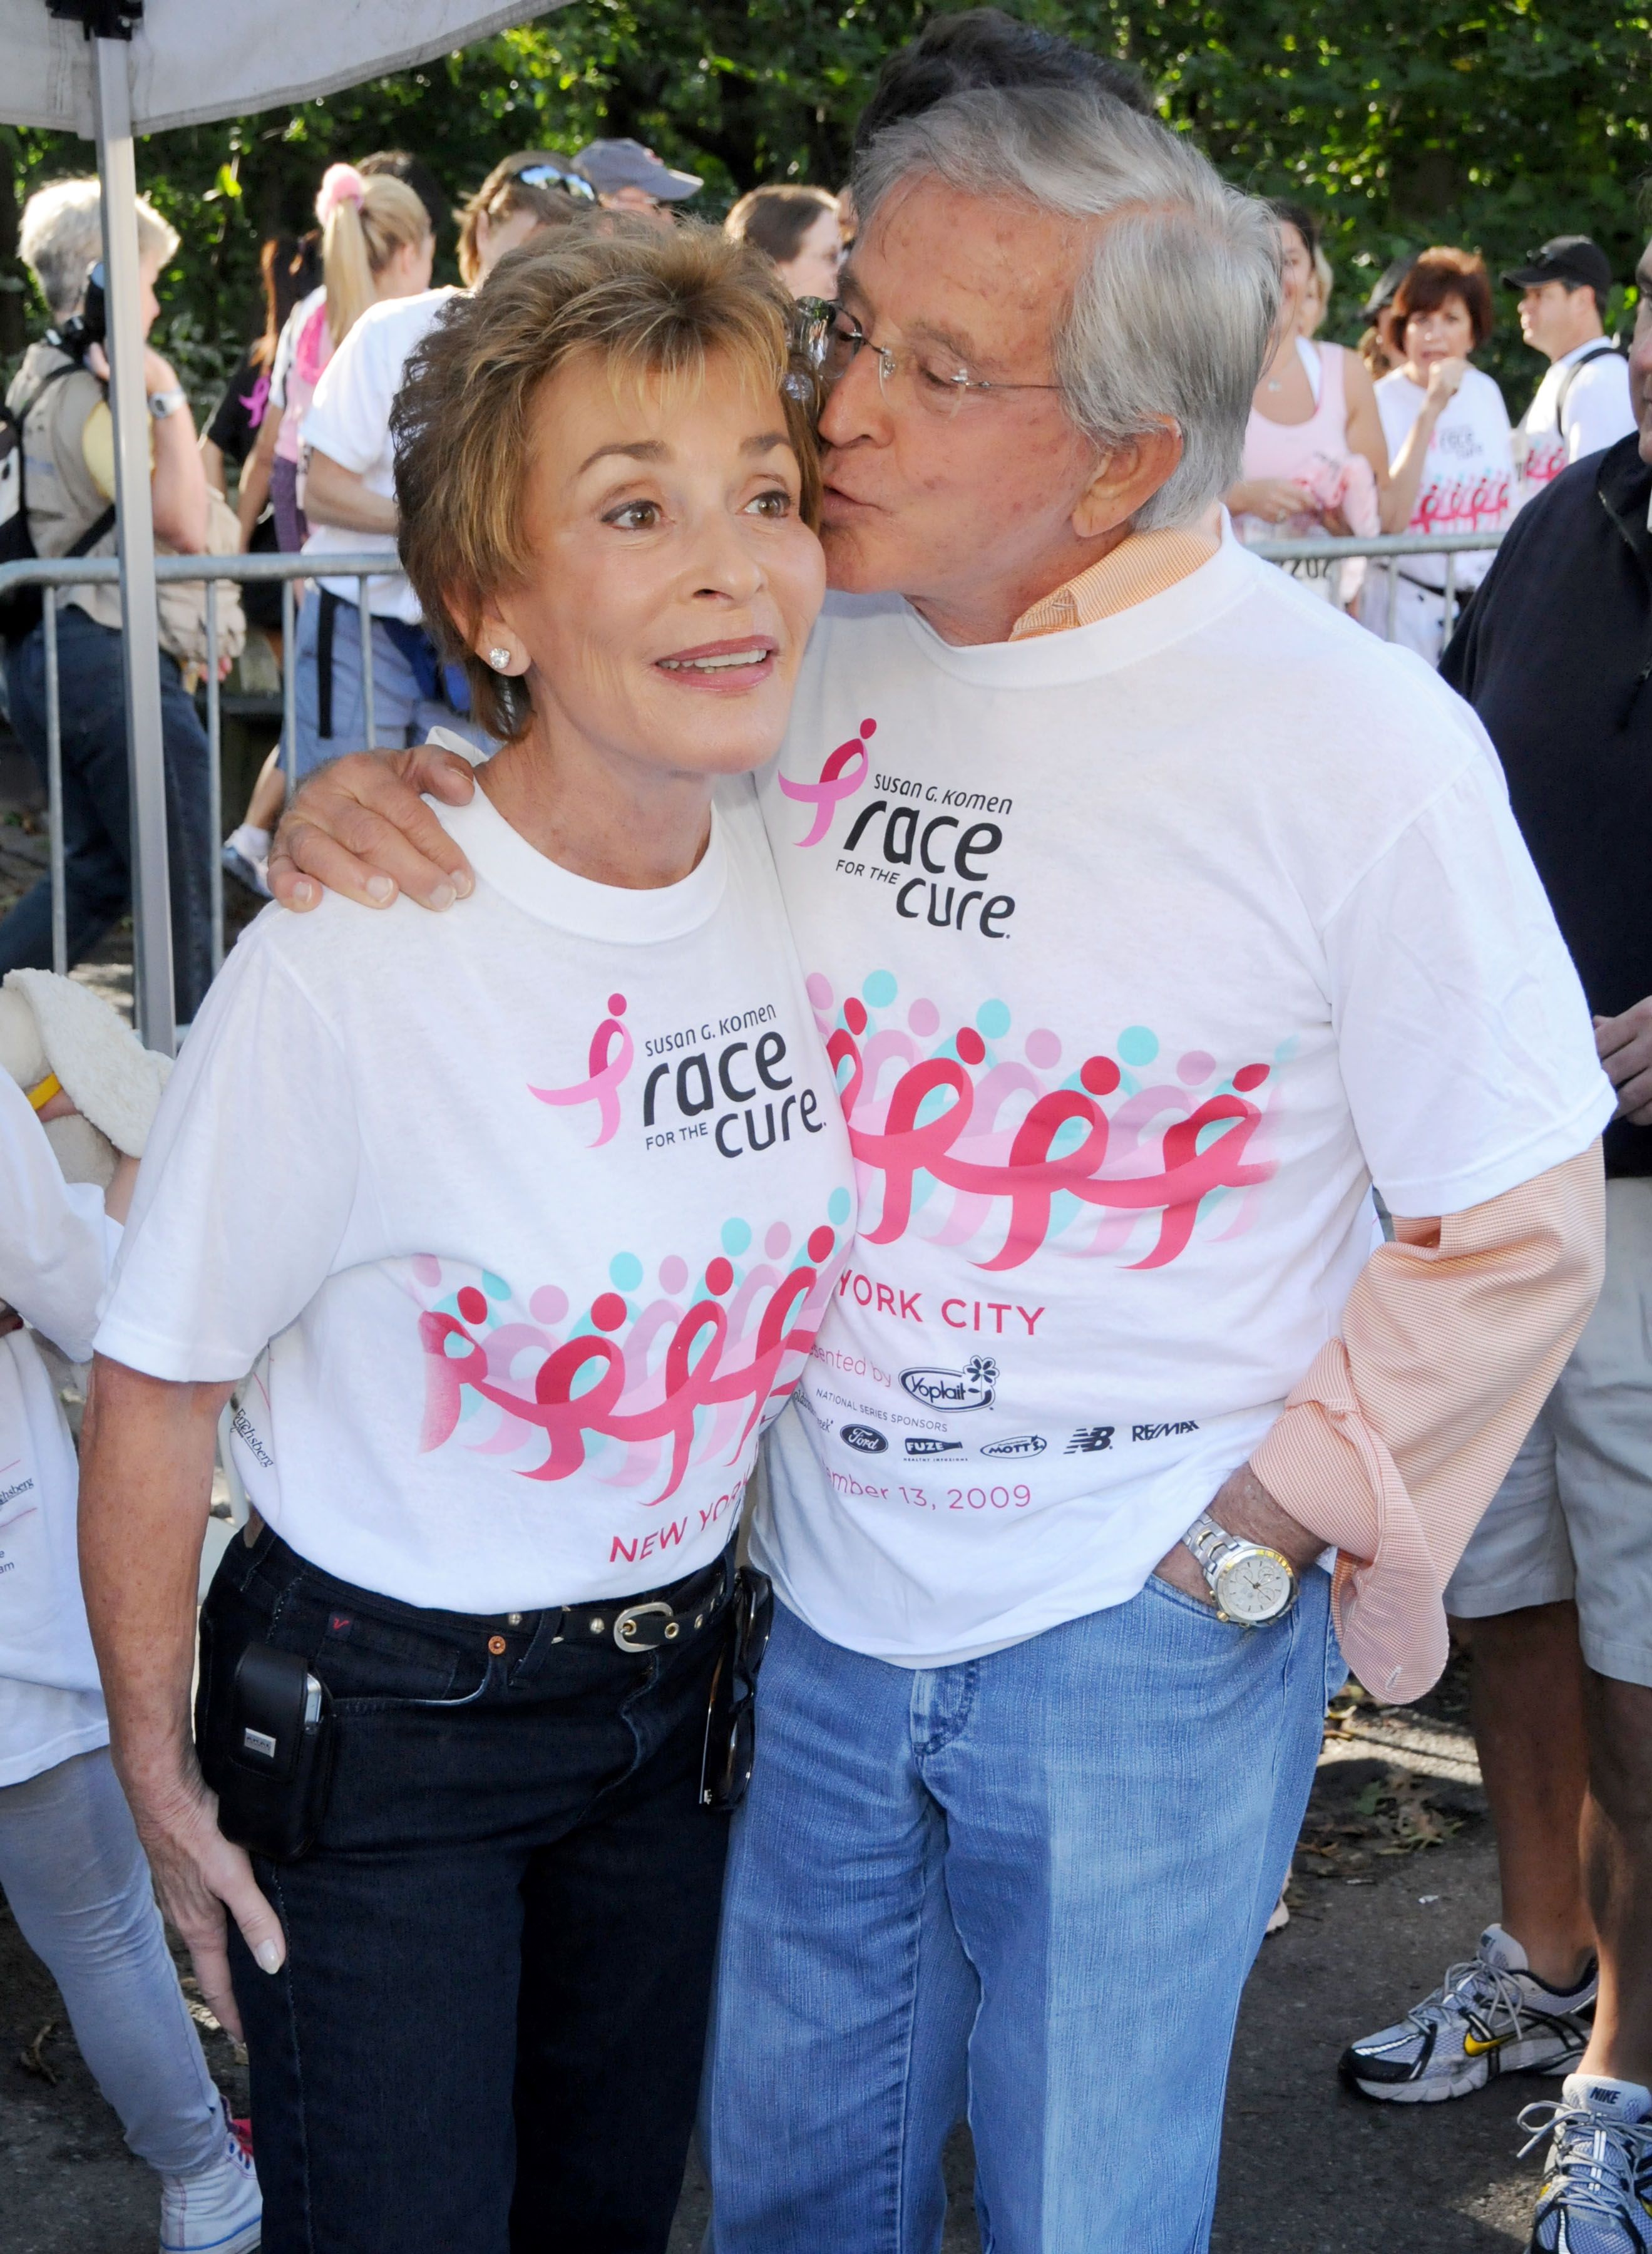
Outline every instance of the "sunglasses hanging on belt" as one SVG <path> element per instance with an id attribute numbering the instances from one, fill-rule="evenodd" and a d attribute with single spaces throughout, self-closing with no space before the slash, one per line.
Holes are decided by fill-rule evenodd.
<path id="1" fill-rule="evenodd" d="M 739 1570 L 732 1600 L 729 1637 L 714 1676 L 709 1701 L 700 1788 L 701 1804 L 718 1812 L 730 1812 L 742 1802 L 752 1776 L 755 1744 L 754 1708 L 757 1676 L 767 1646 L 773 1617 L 773 1590 L 768 1577 L 747 1566 Z"/>

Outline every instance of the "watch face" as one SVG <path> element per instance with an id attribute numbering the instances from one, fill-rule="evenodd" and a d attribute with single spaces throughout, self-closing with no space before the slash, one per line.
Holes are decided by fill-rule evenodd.
<path id="1" fill-rule="evenodd" d="M 1263 1548 L 1246 1550 L 1219 1570 L 1214 1594 L 1221 1608 L 1231 1620 L 1248 1625 L 1264 1624 L 1279 1616 L 1291 1603 L 1294 1585 L 1291 1571 L 1277 1556 Z"/>

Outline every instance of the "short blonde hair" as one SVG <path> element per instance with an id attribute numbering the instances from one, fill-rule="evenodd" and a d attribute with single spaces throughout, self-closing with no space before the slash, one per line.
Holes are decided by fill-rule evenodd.
<path id="1" fill-rule="evenodd" d="M 32 270 L 54 323 L 66 319 L 79 308 L 90 270 L 102 256 L 101 182 L 93 175 L 56 180 L 35 192 L 25 204 L 19 231 L 18 254 Z M 140 257 L 151 257 L 163 267 L 178 251 L 181 237 L 144 197 L 137 198 L 135 205 Z"/>
<path id="2" fill-rule="evenodd" d="M 578 354 L 594 354 L 617 372 L 696 384 L 712 363 L 731 364 L 757 388 L 778 391 L 802 474 L 802 516 L 817 526 L 821 488 L 813 426 L 817 396 L 807 363 L 791 343 L 792 300 L 766 258 L 704 224 L 688 222 L 666 234 L 648 222 L 620 220 L 603 236 L 579 229 L 509 253 L 474 297 L 454 298 L 412 357 L 392 414 L 401 560 L 443 654 L 466 665 L 475 718 L 490 734 L 508 741 L 523 733 L 532 715 L 525 682 L 498 676 L 475 656 L 470 644 L 487 598 L 525 579 L 533 567 L 523 515 L 532 412 L 542 386 Z"/>

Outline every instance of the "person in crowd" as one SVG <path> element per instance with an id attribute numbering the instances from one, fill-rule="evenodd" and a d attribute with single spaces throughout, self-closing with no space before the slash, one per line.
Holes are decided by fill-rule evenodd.
<path id="1" fill-rule="evenodd" d="M 318 924 L 269 916 L 239 943 L 166 1094 L 97 1348 L 83 1502 L 88 1594 L 120 1771 L 160 1886 L 214 2010 L 248 2040 L 266 2254 L 501 2254 L 514 2244 L 663 2254 L 680 2189 L 701 2068 L 726 1830 L 704 1797 L 730 1785 L 708 1702 L 740 1656 L 732 1536 L 760 1432 L 796 1382 L 837 1278 L 852 1204 L 849 1152 L 749 775 L 774 754 L 823 584 L 808 407 L 789 394 L 788 298 L 764 260 L 713 231 L 632 227 L 522 252 L 475 298 L 454 298 L 416 356 L 396 411 L 403 556 L 500 747 L 453 832 L 481 879 L 473 916 L 377 918 L 340 900 Z M 188 1740 L 194 1583 L 218 1411 L 237 1379 L 268 1354 L 237 1417 L 257 1522 L 221 1566 L 205 1608 L 200 1740 L 221 1743 L 234 1668 L 248 1645 L 296 1656 L 330 1696 L 338 1751 L 313 1848 L 296 1860 L 252 1862 L 221 1834 Z"/>
<path id="2" fill-rule="evenodd" d="M 1646 2254 L 1652 2163 L 1652 934 L 1644 878 L 1652 846 L 1652 697 L 1646 662 L 1652 569 L 1652 245 L 1635 277 L 1641 295 L 1628 376 L 1637 428 L 1606 451 L 1564 469 L 1517 518 L 1441 669 L 1485 724 L 1505 770 L 1515 812 L 1579 971 L 1618 1108 L 1606 1133 L 1606 1268 L 1601 1298 L 1446 1588 L 1446 1606 L 1473 1655 L 1472 1722 L 1498 1842 L 1502 1903 L 1474 1955 L 1396 2025 L 1354 2043 L 1343 2073 L 1370 2097 L 1406 2101 L 1458 2096 L 1508 2072 L 1564 2076 L 1559 2101 L 1522 2119 L 1550 2141 L 1530 2244 L 1536 2254 Z"/>
<path id="3" fill-rule="evenodd" d="M 365 178 L 390 177 L 412 189 L 424 208 L 433 241 L 439 254 L 444 228 L 453 220 L 449 200 L 429 164 L 420 157 L 406 150 L 391 149 L 374 151 L 357 160 L 356 168 Z"/>
<path id="4" fill-rule="evenodd" d="M 1316 338 L 1327 316 L 1334 285 L 1334 273 L 1321 242 L 1316 242 L 1313 251 L 1312 276 L 1303 290 L 1298 313 L 1298 331 L 1303 338 L 1311 342 Z"/>
<path id="5" fill-rule="evenodd" d="M 732 239 L 752 242 L 774 261 L 794 298 L 835 299 L 842 254 L 842 232 L 836 198 L 825 190 L 789 184 L 766 184 L 750 192 L 732 207 L 724 226 Z"/>
<path id="6" fill-rule="evenodd" d="M 1496 534 L 1506 525 L 1515 503 L 1512 438 L 1502 393 L 1493 379 L 1470 364 L 1469 354 L 1488 338 L 1493 326 L 1493 300 L 1484 262 L 1477 255 L 1438 246 L 1420 254 L 1399 284 L 1384 320 L 1385 333 L 1401 364 L 1376 384 L 1376 395 L 1390 458 L 1390 492 L 1384 513 L 1384 528 L 1426 534 Z M 1413 555 L 1367 577 L 1360 616 L 1374 630 L 1436 662 L 1453 623 L 1448 612 L 1448 575 L 1454 601 L 1477 588 L 1490 567 L 1493 550 L 1458 552 L 1448 567 L 1445 557 Z"/>
<path id="7" fill-rule="evenodd" d="M 905 118 L 920 114 L 954 94 L 1008 87 L 1047 88 L 1077 92 L 1088 88 L 1110 96 L 1148 116 L 1154 110 L 1152 94 L 1134 66 L 1102 55 L 990 6 L 932 14 L 918 36 L 887 57 L 855 127 L 854 150 L 857 160 L 879 132 Z"/>
<path id="8" fill-rule="evenodd" d="M 525 150 L 503 158 L 456 214 L 458 232 L 457 255 L 462 283 L 472 289 L 508 250 L 520 246 L 539 229 L 565 224 L 569 217 L 597 207 L 596 190 L 568 162 L 545 150 Z"/>
<path id="9" fill-rule="evenodd" d="M 1405 253 L 1390 262 L 1373 287 L 1361 312 L 1366 325 L 1355 349 L 1375 382 L 1400 366 L 1400 357 L 1389 346 L 1383 324 L 1398 287 L 1415 262 L 1415 254 Z"/>
<path id="10" fill-rule="evenodd" d="M 135 2152 L 161 2177 L 161 2246 L 179 2254 L 247 2254 L 260 2244 L 258 2187 L 211 2078 L 171 1959 L 147 1866 L 108 1754 L 108 1724 L 85 1617 L 76 1562 L 76 1461 L 74 1443 L 36 1331 L 74 1362 L 89 1361 L 98 1308 L 159 1088 L 158 1060 L 147 1059 L 111 1010 L 87 990 L 44 970 L 10 973 L 0 998 L 0 1886 L 22 1935 L 57 1980 L 80 2052 Z"/>
<path id="11" fill-rule="evenodd" d="M 667 166 L 651 149 L 630 137 L 596 140 L 581 149 L 573 161 L 575 171 L 593 186 L 604 208 L 633 214 L 663 228 L 674 223 L 676 207 L 697 193 L 704 184 L 700 177 Z"/>
<path id="12" fill-rule="evenodd" d="M 103 346 L 74 334 L 102 248 L 100 183 L 94 177 L 58 180 L 29 198 L 19 230 L 19 253 L 34 276 L 55 326 L 27 352 L 7 399 L 22 421 L 27 521 L 35 551 L 45 558 L 116 553 L 114 444 Z M 113 584 L 67 588 L 57 606 L 57 644 L 68 961 L 79 962 L 130 906 L 131 846 L 120 588 Z M 163 626 L 160 666 L 175 1009 L 180 1024 L 191 1020 L 212 976 L 208 743 Z M 142 367 L 152 438 L 151 502 L 157 542 L 176 552 L 200 553 L 209 545 L 211 498 L 187 396 L 171 363 L 146 343 Z M 48 709 L 44 620 L 6 650 L 10 721 L 44 780 L 47 771 Z M 0 922 L 0 971 L 52 966 L 52 886 L 46 876 Z M 179 248 L 179 236 L 144 198 L 136 200 L 140 310 L 145 340 L 158 314 L 157 279 Z"/>
<path id="13" fill-rule="evenodd" d="M 1614 444 L 1636 429 L 1624 357 L 1605 336 L 1604 318 L 1612 285 L 1611 262 L 1587 235 L 1556 236 L 1502 277 L 1505 286 L 1520 290 L 1519 319 L 1524 341 L 1550 361 L 1549 368 L 1514 434 L 1519 498 L 1523 504 L 1570 464 Z"/>
<path id="14" fill-rule="evenodd" d="M 764 802 L 794 935 L 843 1090 L 861 1184 L 860 1228 L 795 1404 L 775 1425 L 752 1545 L 777 1592 L 752 1790 L 732 1843 L 706 2122 L 718 2254 L 776 2254 L 939 2237 L 945 2138 L 967 2104 L 990 2235 L 1031 2254 L 1204 2248 L 1211 2222 L 1228 2050 L 1241 1989 L 1289 1862 L 1343 1658 L 1381 1699 L 1417 1696 L 1445 1663 L 1444 1582 L 1585 1321 L 1601 1273 L 1600 1130 L 1614 1109 L 1578 986 L 1480 729 L 1459 699 L 1242 550 L 1221 521 L 1278 308 L 1278 224 L 1176 135 L 1105 95 L 1043 88 L 958 94 L 878 136 L 855 176 L 862 230 L 844 275 L 822 419 L 829 598 Z M 452 903 L 474 882 L 432 807 L 474 791 L 462 762 L 424 750 L 341 762 L 304 792 L 271 859 L 277 892 Z M 1397 1217 L 1396 1240 L 1372 1249 L 1371 1183 Z"/>
<path id="15" fill-rule="evenodd" d="M 1277 330 L 1252 400 L 1239 480 L 1226 497 L 1237 534 L 1244 540 L 1374 534 L 1382 528 L 1381 512 L 1388 484 L 1387 451 L 1371 380 L 1356 355 L 1338 345 L 1312 342 L 1302 333 L 1302 304 L 1315 282 L 1315 258 L 1320 256 L 1318 223 L 1306 207 L 1284 199 L 1271 203 L 1280 234 L 1282 288 Z M 1334 602 L 1342 598 L 1343 566 L 1317 558 L 1284 567 L 1312 592 Z"/>

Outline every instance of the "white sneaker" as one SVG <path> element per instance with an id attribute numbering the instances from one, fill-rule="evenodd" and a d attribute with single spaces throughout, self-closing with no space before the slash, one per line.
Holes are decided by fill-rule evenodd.
<path id="1" fill-rule="evenodd" d="M 1524 1949 L 1496 1924 L 1486 1928 L 1474 1960 L 1449 1967 L 1443 1984 L 1398 2022 L 1351 2045 L 1339 2065 L 1343 2080 L 1368 2097 L 1404 2103 L 1432 2103 L 1460 2096 L 1483 2086 L 1496 2075 L 1521 2072 L 1564 2076 L 1575 2067 L 1586 2048 L 1592 2022 L 1598 1975 L 1592 1960 L 1577 1987 L 1568 1992 L 1551 1992 L 1531 1973 Z"/>
<path id="2" fill-rule="evenodd" d="M 1577 2074 L 1564 2082 L 1560 2104 L 1527 2106 L 1518 2120 L 1530 2133 L 1522 2158 L 1547 2135 L 1551 2137 L 1527 2254 L 1648 2254 L 1652 2248 L 1652 2094 L 1645 2086 L 1604 2076 Z"/>
<path id="3" fill-rule="evenodd" d="M 262 2238 L 262 2199 L 252 2160 L 230 2127 L 225 2113 L 222 2151 L 207 2169 L 187 2176 L 163 2175 L 159 2247 L 162 2254 L 256 2254 Z"/>

